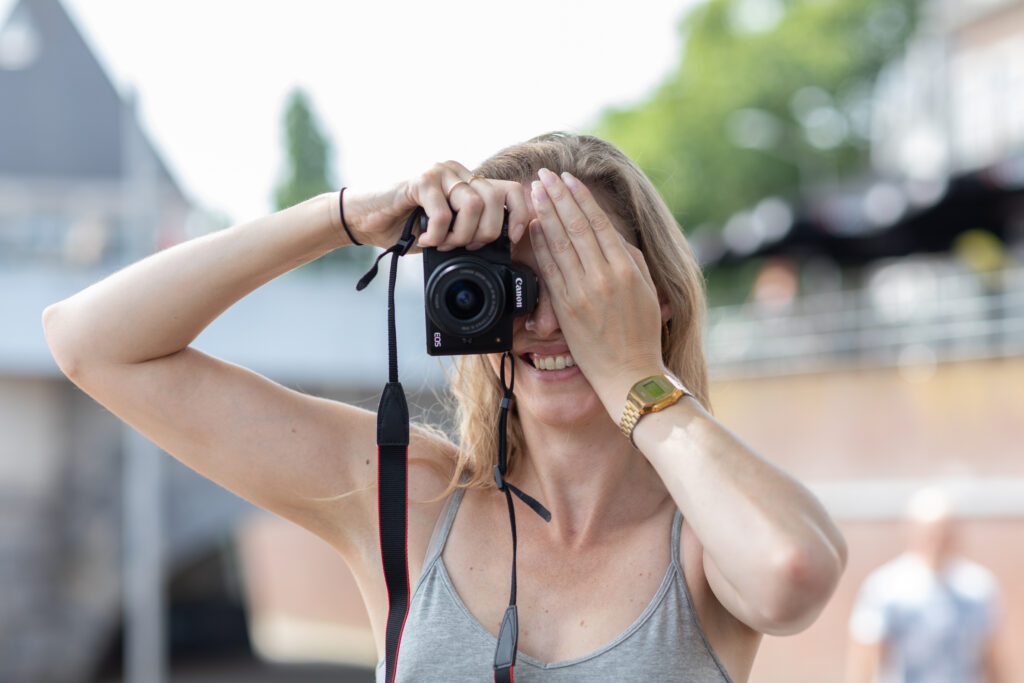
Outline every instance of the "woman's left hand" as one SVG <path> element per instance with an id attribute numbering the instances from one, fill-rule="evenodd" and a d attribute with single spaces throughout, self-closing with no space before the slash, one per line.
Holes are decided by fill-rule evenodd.
<path id="1" fill-rule="evenodd" d="M 637 380 L 664 370 L 660 347 L 662 315 L 655 286 L 640 250 L 628 243 L 588 189 L 579 180 L 567 173 L 561 177 L 543 168 L 532 186 L 531 196 L 538 218 L 530 223 L 531 240 L 539 271 L 549 293 L 554 311 L 574 359 L 599 396 L 614 420 L 619 420 L 627 392 Z"/>

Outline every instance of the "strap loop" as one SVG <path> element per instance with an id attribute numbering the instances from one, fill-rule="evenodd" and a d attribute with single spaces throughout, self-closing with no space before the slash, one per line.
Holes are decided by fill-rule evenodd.
<path id="1" fill-rule="evenodd" d="M 425 219 L 426 215 L 422 207 L 417 207 L 407 220 L 401 235 L 396 243 L 377 256 L 370 268 L 357 282 L 356 291 L 363 291 L 377 275 L 379 262 L 390 253 L 400 257 L 406 255 L 415 243 L 416 237 L 412 232 L 413 227 L 418 219 Z"/>

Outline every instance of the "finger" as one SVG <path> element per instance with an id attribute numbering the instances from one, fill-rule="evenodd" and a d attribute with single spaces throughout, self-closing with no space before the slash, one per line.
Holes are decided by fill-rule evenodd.
<path id="1" fill-rule="evenodd" d="M 467 182 L 458 180 L 451 187 L 448 197 L 448 203 L 455 212 L 455 221 L 450 232 L 446 235 L 444 241 L 438 244 L 438 250 L 446 251 L 471 243 L 481 219 L 485 206 L 484 201 L 481 197 Z"/>
<path id="2" fill-rule="evenodd" d="M 447 234 L 453 218 L 452 210 L 448 202 L 446 190 L 454 180 L 451 170 L 443 164 L 436 164 L 421 175 L 419 179 L 408 188 L 407 192 L 412 204 L 422 206 L 428 217 L 427 229 L 418 237 L 417 245 L 422 247 L 437 246 L 443 242 Z"/>
<path id="3" fill-rule="evenodd" d="M 415 203 L 422 206 L 428 218 L 427 228 L 417 239 L 417 246 L 435 246 L 444 240 L 452 221 L 453 215 L 451 208 L 444 193 L 438 185 L 428 185 L 420 190 L 419 196 L 415 198 Z"/>
<path id="4" fill-rule="evenodd" d="M 546 168 L 542 168 L 538 173 L 566 234 L 570 240 L 585 271 L 590 271 L 605 265 L 606 259 L 596 237 L 592 221 L 602 219 L 605 223 L 611 224 L 602 210 L 592 218 L 584 212 L 577 202 L 573 194 L 561 178 Z"/>
<path id="5" fill-rule="evenodd" d="M 568 236 L 546 191 L 543 184 L 539 181 L 533 181 L 531 188 L 531 198 L 538 217 L 540 227 L 544 234 L 544 239 L 547 250 L 560 270 L 564 279 L 571 281 L 577 281 L 583 278 L 584 270 L 572 242 Z M 533 223 L 531 223 L 531 234 L 533 234 Z"/>
<path id="6" fill-rule="evenodd" d="M 509 182 L 504 199 L 505 205 L 508 211 L 509 238 L 514 243 L 518 243 L 524 234 L 530 219 L 529 208 L 523 186 L 517 182 Z"/>
<path id="7" fill-rule="evenodd" d="M 543 280 L 549 292 L 556 293 L 560 296 L 566 291 L 566 285 L 560 268 L 553 256 L 539 219 L 533 219 L 529 224 L 532 248 L 537 265 L 538 273 Z"/>
<path id="8" fill-rule="evenodd" d="M 468 180 L 473 174 L 468 168 L 459 162 L 454 160 L 450 160 L 440 163 L 449 173 L 451 178 L 458 179 Z"/>
<path id="9" fill-rule="evenodd" d="M 456 190 L 455 184 L 470 176 L 470 172 L 461 164 L 451 160 L 436 164 L 423 174 L 415 186 L 415 201 L 426 210 L 428 218 L 427 230 L 417 239 L 417 245 L 423 247 L 431 246 L 439 247 L 447 240 L 454 216 L 454 208 L 449 201 L 449 195 Z"/>
<path id="10" fill-rule="evenodd" d="M 565 185 L 573 196 L 576 204 L 589 220 L 592 229 L 592 233 L 606 260 L 610 261 L 615 258 L 620 258 L 626 253 L 623 247 L 624 241 L 612 221 L 598 203 L 588 188 L 570 173 L 564 172 L 561 177 Z"/>
<path id="11" fill-rule="evenodd" d="M 469 185 L 481 198 L 483 202 L 483 209 L 480 220 L 471 241 L 466 247 L 470 249 L 477 249 L 495 240 L 500 236 L 504 219 L 505 208 L 504 193 L 490 180 L 481 176 L 473 175 L 468 181 Z"/>
<path id="12" fill-rule="evenodd" d="M 642 275 L 644 280 L 651 289 L 653 291 L 657 292 L 657 288 L 655 284 L 648 265 L 642 251 L 637 247 L 630 244 L 620 235 L 624 247 L 630 257 Z"/>

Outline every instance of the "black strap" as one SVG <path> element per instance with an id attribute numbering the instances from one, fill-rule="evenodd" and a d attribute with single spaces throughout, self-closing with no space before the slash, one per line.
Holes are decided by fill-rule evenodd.
<path id="1" fill-rule="evenodd" d="M 409 606 L 409 587 L 407 545 L 407 470 L 409 435 L 409 414 L 404 390 L 398 379 L 397 346 L 394 294 L 397 272 L 398 257 L 407 253 L 414 241 L 412 230 L 416 220 L 424 213 L 419 207 L 409 218 L 397 243 L 378 256 L 371 268 L 358 282 L 356 290 L 363 290 L 377 274 L 379 261 L 387 254 L 392 254 L 387 301 L 389 372 L 389 380 L 382 393 L 377 414 L 378 472 L 378 518 L 383 572 L 388 593 L 389 607 L 386 629 L 385 680 L 390 683 L 395 680 L 398 652 Z"/>
<path id="2" fill-rule="evenodd" d="M 382 565 L 388 593 L 389 607 L 386 630 L 385 681 L 394 682 L 399 645 L 408 612 L 409 584 L 407 554 L 407 470 L 409 429 L 407 404 L 401 383 L 389 383 L 385 387 L 378 410 L 378 512 Z"/>
<path id="3" fill-rule="evenodd" d="M 494 468 L 494 478 L 498 489 L 504 493 L 508 508 L 512 541 L 512 561 L 509 604 L 504 615 L 498 636 L 494 660 L 494 683 L 513 683 L 518 639 L 518 618 L 516 602 L 517 594 L 517 529 L 512 495 L 514 494 L 547 522 L 551 519 L 550 512 L 536 500 L 505 480 L 507 469 L 507 417 L 513 395 L 515 366 L 512 354 L 506 351 L 501 358 L 500 379 L 504 391 L 500 404 L 498 435 L 498 463 Z M 506 384 L 505 365 L 507 359 L 510 369 L 509 380 Z"/>
<path id="4" fill-rule="evenodd" d="M 378 461 L 378 515 L 382 562 L 389 603 L 385 650 L 385 682 L 395 682 L 399 646 L 409 607 L 407 489 L 407 472 L 409 433 L 409 413 L 404 391 L 398 379 L 397 343 L 394 297 L 398 258 L 408 252 L 415 240 L 411 232 L 418 219 L 424 227 L 426 215 L 418 206 L 406 223 L 398 242 L 378 256 L 369 270 L 358 282 L 357 291 L 363 290 L 377 275 L 379 262 L 388 254 L 392 254 L 388 291 L 388 334 L 389 380 L 385 387 L 378 407 L 377 426 Z M 500 378 L 504 392 L 500 403 L 499 424 L 498 464 L 494 469 L 495 482 L 506 498 L 512 535 L 512 561 L 510 599 L 499 632 L 494 661 L 494 679 L 496 683 L 512 683 L 517 650 L 518 626 L 516 595 L 517 534 L 513 494 L 549 523 L 551 513 L 536 500 L 505 480 L 507 469 L 507 418 L 514 387 L 514 359 L 510 352 L 504 352 L 501 363 Z M 505 373 L 506 359 L 511 369 L 508 384 Z"/>

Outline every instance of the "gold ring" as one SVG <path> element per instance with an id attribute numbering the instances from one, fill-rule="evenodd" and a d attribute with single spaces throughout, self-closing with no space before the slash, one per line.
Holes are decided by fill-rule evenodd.
<path id="1" fill-rule="evenodd" d="M 483 176 L 476 174 L 472 174 L 468 180 L 467 179 L 467 184 L 471 184 L 474 180 L 479 179 L 484 179 L 484 176 Z"/>
<path id="2" fill-rule="evenodd" d="M 455 188 L 462 184 L 466 185 L 468 188 L 470 185 L 469 181 L 463 180 L 460 179 L 450 186 L 448 190 L 447 195 L 450 197 Z"/>

